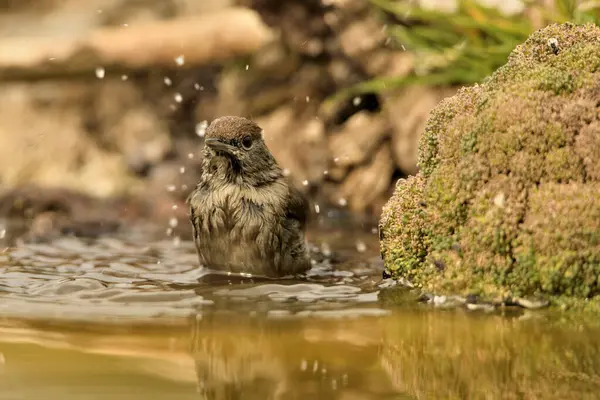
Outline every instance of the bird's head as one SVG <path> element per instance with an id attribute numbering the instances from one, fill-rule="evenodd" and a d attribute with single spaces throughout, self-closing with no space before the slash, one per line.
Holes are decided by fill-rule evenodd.
<path id="1" fill-rule="evenodd" d="M 218 178 L 256 185 L 277 179 L 281 174 L 281 170 L 264 142 L 261 128 L 255 123 L 245 118 L 232 116 L 225 116 L 214 120 L 206 130 L 205 141 L 205 172 Z"/>

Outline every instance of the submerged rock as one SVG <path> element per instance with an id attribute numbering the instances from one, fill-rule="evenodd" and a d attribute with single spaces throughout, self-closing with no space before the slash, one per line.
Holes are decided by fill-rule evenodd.
<path id="1" fill-rule="evenodd" d="M 387 270 L 394 275 L 410 279 L 416 286 L 437 294 L 480 295 L 485 298 L 507 300 L 532 296 L 548 297 L 556 302 L 585 300 L 585 305 L 600 301 L 600 162 L 600 28 L 593 25 L 579 26 L 564 24 L 549 26 L 535 33 L 512 53 L 507 64 L 494 73 L 485 83 L 461 90 L 456 96 L 445 100 L 433 111 L 420 143 L 418 174 L 398 183 L 395 193 L 384 209 L 380 225 L 381 247 Z"/>

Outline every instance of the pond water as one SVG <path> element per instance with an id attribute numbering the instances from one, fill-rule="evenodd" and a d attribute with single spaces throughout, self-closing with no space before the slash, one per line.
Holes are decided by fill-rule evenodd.
<path id="1" fill-rule="evenodd" d="M 269 281 L 244 277 L 212 274 L 198 268 L 193 243 L 138 233 L 93 240 L 62 237 L 51 242 L 10 246 L 0 253 L 0 399 L 20 400 L 57 399 L 340 399 L 596 399 L 600 390 L 600 324 L 549 312 L 510 308 L 488 312 L 456 308 L 442 309 L 412 301 L 396 306 L 377 298 L 383 285 L 376 236 L 370 224 L 359 228 L 332 226 L 310 236 L 322 255 L 304 281 Z"/>

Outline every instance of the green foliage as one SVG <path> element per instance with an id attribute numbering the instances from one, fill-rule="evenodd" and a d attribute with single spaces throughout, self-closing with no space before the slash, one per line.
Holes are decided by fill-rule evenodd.
<path id="1" fill-rule="evenodd" d="M 386 31 L 394 44 L 416 54 L 416 60 L 413 72 L 406 76 L 383 78 L 379 77 L 350 88 L 344 95 L 368 92 L 379 92 L 414 84 L 430 86 L 443 86 L 471 84 L 482 81 L 499 67 L 505 64 L 510 53 L 518 44 L 524 42 L 535 29 L 534 25 L 525 15 L 525 11 L 516 15 L 505 15 L 496 9 L 483 6 L 472 0 L 458 0 L 456 12 L 452 13 L 420 8 L 412 3 L 404 0 L 369 0 L 383 18 L 391 18 L 396 22 L 386 25 Z M 573 0 L 554 0 L 554 7 L 550 9 L 535 1 L 527 3 L 525 10 L 542 15 L 544 24 L 569 22 L 579 24 L 590 22 L 600 24 L 600 0 L 583 1 Z"/>

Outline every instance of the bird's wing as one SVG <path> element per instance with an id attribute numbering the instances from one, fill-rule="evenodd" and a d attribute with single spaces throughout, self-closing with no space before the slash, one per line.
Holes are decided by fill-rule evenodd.
<path id="1" fill-rule="evenodd" d="M 289 185 L 289 193 L 287 218 L 298 220 L 302 229 L 304 229 L 307 223 L 309 215 L 309 204 L 307 199 L 305 195 L 292 185 Z"/>

